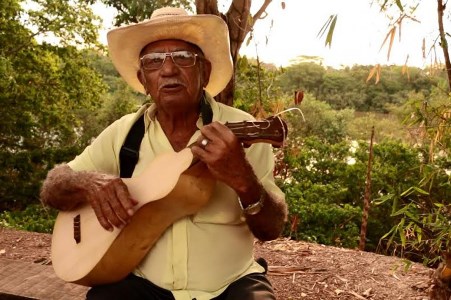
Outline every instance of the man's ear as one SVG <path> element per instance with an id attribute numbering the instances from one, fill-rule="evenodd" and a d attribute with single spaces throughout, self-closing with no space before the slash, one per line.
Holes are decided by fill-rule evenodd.
<path id="1" fill-rule="evenodd" d="M 149 95 L 149 93 L 147 89 L 146 83 L 146 79 L 144 74 L 141 70 L 140 68 L 137 72 L 137 75 L 138 79 L 144 88 L 146 95 Z"/>
<path id="2" fill-rule="evenodd" d="M 141 70 L 140 68 L 137 72 L 137 75 L 138 79 L 143 86 L 144 86 L 145 78 L 143 77 L 144 75 Z"/>
<path id="3" fill-rule="evenodd" d="M 204 61 L 203 68 L 203 87 L 206 87 L 208 85 L 210 77 L 211 71 L 211 65 L 210 61 L 209 61 L 205 59 Z"/>

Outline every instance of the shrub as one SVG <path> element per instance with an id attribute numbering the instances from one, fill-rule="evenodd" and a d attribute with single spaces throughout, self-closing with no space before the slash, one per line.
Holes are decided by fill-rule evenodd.
<path id="1" fill-rule="evenodd" d="M 0 214 L 0 226 L 4 227 L 36 232 L 47 233 L 51 233 L 54 225 L 57 212 L 55 209 L 46 208 L 39 204 L 32 204 L 27 206 L 24 210 L 16 211 L 5 211 Z"/>

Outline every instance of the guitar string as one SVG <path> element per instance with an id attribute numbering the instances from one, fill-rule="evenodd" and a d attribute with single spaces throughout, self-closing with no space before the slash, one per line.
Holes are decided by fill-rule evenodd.
<path id="1" fill-rule="evenodd" d="M 274 117 L 278 116 L 285 113 L 292 111 L 298 111 L 301 115 L 304 122 L 305 122 L 305 118 L 303 113 L 301 109 L 296 107 L 292 107 L 287 109 L 286 109 L 274 115 Z"/>

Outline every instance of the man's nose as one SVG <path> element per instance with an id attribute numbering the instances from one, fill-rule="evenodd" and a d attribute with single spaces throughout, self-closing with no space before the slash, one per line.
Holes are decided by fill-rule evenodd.
<path id="1" fill-rule="evenodd" d="M 162 67 L 161 68 L 163 72 L 169 72 L 169 73 L 173 72 L 177 72 L 179 68 L 174 62 L 172 58 L 172 56 L 167 56 L 163 63 Z"/>

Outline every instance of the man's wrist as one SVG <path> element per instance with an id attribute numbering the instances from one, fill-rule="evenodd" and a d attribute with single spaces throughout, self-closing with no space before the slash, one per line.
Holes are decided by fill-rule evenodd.
<path id="1" fill-rule="evenodd" d="M 238 201 L 242 210 L 242 212 L 246 215 L 255 215 L 259 213 L 264 205 L 264 202 L 266 197 L 266 193 L 264 189 L 262 188 L 259 198 L 257 201 L 249 204 L 243 204 L 243 203 L 239 197 Z"/>

